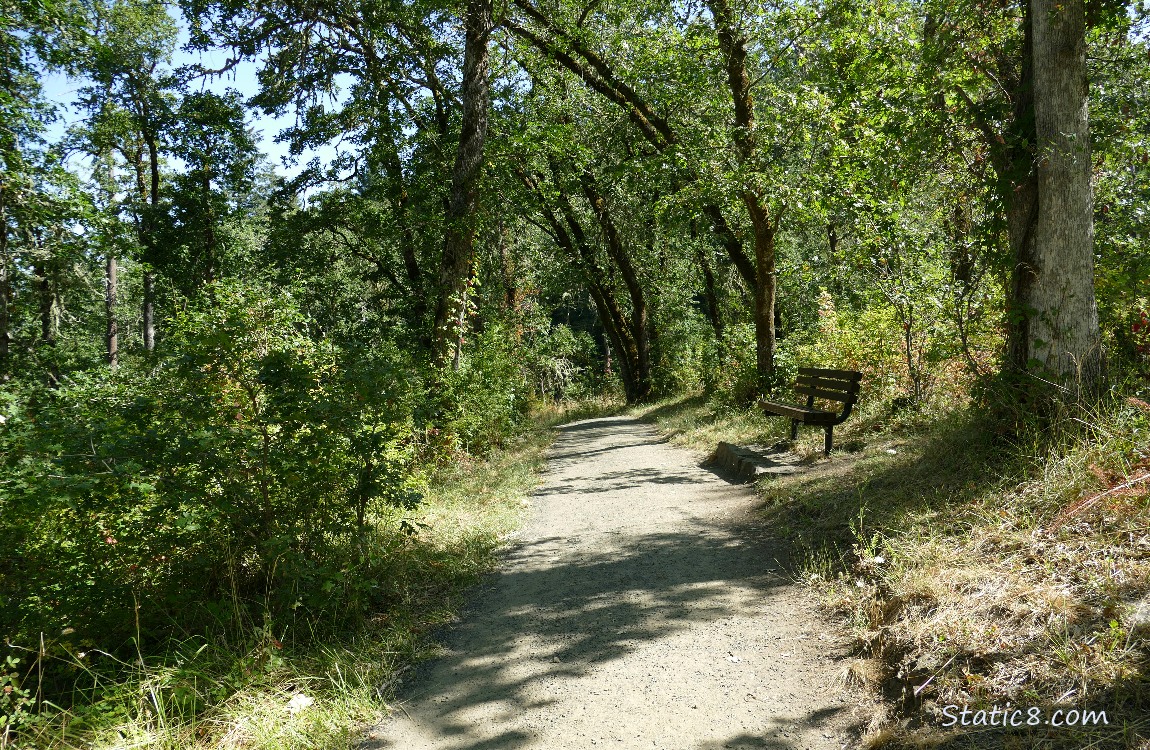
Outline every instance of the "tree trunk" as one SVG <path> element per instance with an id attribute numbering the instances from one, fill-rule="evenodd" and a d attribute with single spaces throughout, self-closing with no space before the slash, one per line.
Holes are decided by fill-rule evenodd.
<path id="1" fill-rule="evenodd" d="M 1016 185 L 1006 203 L 1007 232 L 1013 264 L 1011 270 L 1007 303 L 1007 342 L 1006 365 L 1019 373 L 1028 370 L 1030 330 L 1030 315 L 1027 309 L 1035 281 L 1035 261 L 1034 228 L 1038 203 L 1036 177 L 1032 173 Z"/>
<path id="2" fill-rule="evenodd" d="M 608 340 L 619 354 L 618 364 L 627 402 L 634 403 L 640 399 L 640 389 L 638 384 L 635 345 L 627 326 L 625 317 L 611 291 L 602 284 L 604 275 L 595 260 L 591 249 L 586 243 L 585 234 L 569 210 L 562 211 L 570 233 L 549 210 L 545 208 L 545 216 L 555 230 L 558 243 L 568 254 L 574 264 L 582 270 L 586 287 L 594 303 L 598 318 Z M 608 347 L 608 368 L 610 363 L 610 347 Z"/>
<path id="3" fill-rule="evenodd" d="M 504 27 L 577 76 L 593 90 L 625 110 L 649 144 L 659 153 L 678 141 L 677 135 L 666 118 L 657 114 L 651 104 L 642 98 L 634 88 L 624 83 L 607 63 L 584 44 L 579 37 L 567 34 L 545 13 L 534 7 L 526 0 L 514 0 L 513 5 L 522 10 L 536 23 L 551 34 L 551 38 L 535 33 L 509 16 L 503 20 Z M 748 288 L 754 290 L 758 285 L 754 262 L 743 249 L 742 244 L 726 221 L 718 204 L 708 202 L 702 206 L 702 213 L 709 219 L 722 246 Z M 737 59 L 723 51 L 728 60 L 745 74 L 746 43 L 735 35 L 731 15 L 725 0 L 717 0 L 711 6 L 713 16 L 723 14 L 723 21 L 716 21 L 716 28 L 722 27 L 729 40 L 743 42 Z M 749 79 L 744 74 L 741 85 L 748 112 L 752 114 Z"/>
<path id="4" fill-rule="evenodd" d="M 623 381 L 625 396 L 628 403 L 635 403 L 640 400 L 638 384 L 634 364 L 627 354 L 629 345 L 627 333 L 622 324 L 622 317 L 616 303 L 609 290 L 605 289 L 588 274 L 586 284 L 595 306 L 597 315 L 609 342 L 614 345 L 615 350 L 622 353 L 619 359 L 620 376 Z M 607 369 L 610 369 L 610 347 L 607 347 Z"/>
<path id="5" fill-rule="evenodd" d="M 54 297 L 51 279 L 47 267 L 41 263 L 34 263 L 33 272 L 37 281 L 38 293 L 38 301 L 40 324 L 40 343 L 50 346 L 55 346 L 55 329 L 53 322 Z M 37 245 L 41 244 L 38 239 Z"/>
<path id="6" fill-rule="evenodd" d="M 1034 231 L 1038 202 L 1034 147 L 1036 139 L 1034 114 L 1033 37 L 1028 1 L 1022 4 L 1023 49 L 1017 85 L 1013 92 L 1014 110 L 1006 140 L 988 136 L 987 142 L 998 177 L 1005 206 L 1008 238 L 1012 262 L 1007 299 L 1007 331 L 1006 366 L 1018 372 L 1028 370 L 1030 329 L 1028 306 L 1035 280 L 1035 266 Z"/>
<path id="7" fill-rule="evenodd" d="M 385 108 L 382 116 L 386 118 L 384 129 L 389 139 L 384 154 L 384 159 L 387 176 L 387 190 L 393 213 L 400 233 L 401 241 L 400 251 L 410 295 L 412 316 L 415 330 L 425 331 L 426 302 L 423 277 L 416 253 L 416 239 L 409 215 L 410 198 L 404 178 L 402 165 L 395 143 L 391 119 Z M 430 341 L 425 334 L 421 334 L 421 340 L 424 345 L 430 345 Z"/>
<path id="8" fill-rule="evenodd" d="M 758 283 L 756 275 L 755 264 L 746 253 L 741 242 L 730 227 L 718 205 L 709 204 L 703 207 L 703 213 L 710 221 L 717 237 L 732 263 L 749 289 L 754 290 Z"/>
<path id="9" fill-rule="evenodd" d="M 573 210 L 569 197 L 560 189 L 556 190 L 557 203 L 562 220 L 557 216 L 540 189 L 538 181 L 520 168 L 515 171 L 527 188 L 539 195 L 541 213 L 551 228 L 553 238 L 558 246 L 567 253 L 573 265 L 581 271 L 586 288 L 595 306 L 598 319 L 604 331 L 606 356 L 605 373 L 611 374 L 611 346 L 619 353 L 619 368 L 628 404 L 640 401 L 640 391 L 637 378 L 638 364 L 637 349 L 624 314 L 612 292 L 602 281 L 607 278 L 598 264 L 585 232 Z M 558 165 L 552 161 L 550 167 L 557 178 Z"/>
<path id="10" fill-rule="evenodd" d="M 594 177 L 588 171 L 581 174 L 581 183 L 585 195 L 597 218 L 604 236 L 609 256 L 621 273 L 631 301 L 631 315 L 630 328 L 635 347 L 634 373 L 635 377 L 635 401 L 641 401 L 649 397 L 652 389 L 651 357 L 652 341 L 646 297 L 633 262 L 612 219 L 605 200 L 598 190 Z"/>
<path id="11" fill-rule="evenodd" d="M 463 351 L 467 306 L 467 299 L 474 284 L 475 278 L 475 270 L 473 262 L 468 269 L 466 285 L 464 289 L 464 304 L 459 307 L 455 323 L 456 337 L 452 359 L 452 370 L 459 371 L 461 364 Z M 480 330 L 478 324 L 476 330 Z"/>
<path id="12" fill-rule="evenodd" d="M 159 165 L 158 145 L 154 134 L 146 132 L 141 135 L 148 150 L 147 181 L 145 181 L 144 168 L 142 164 L 137 163 L 137 187 L 143 204 L 140 225 L 141 243 L 143 252 L 142 262 L 143 270 L 142 335 L 145 352 L 150 353 L 154 351 L 155 341 L 154 309 L 155 305 L 154 280 L 152 265 L 156 262 L 155 233 L 154 225 L 155 214 L 158 209 L 160 176 Z"/>
<path id="13" fill-rule="evenodd" d="M 756 346 L 756 367 L 759 392 L 764 393 L 769 389 L 774 372 L 774 362 L 776 330 L 775 326 L 776 282 L 775 271 L 776 257 L 774 244 L 776 229 L 757 202 L 757 198 L 749 197 L 746 202 L 752 217 L 755 237 L 755 259 L 758 282 L 755 288 L 754 303 L 754 319 Z"/>
<path id="14" fill-rule="evenodd" d="M 776 280 L 775 236 L 777 232 L 779 217 L 772 218 L 767 203 L 758 189 L 746 185 L 741 191 L 741 197 L 750 217 L 754 234 L 754 312 L 757 382 L 760 393 L 769 389 L 774 371 Z M 726 0 L 709 0 L 719 46 L 724 58 L 728 85 L 732 99 L 734 114 L 733 142 L 741 167 L 753 162 L 758 145 L 755 135 L 755 117 L 750 78 L 747 68 L 748 51 L 746 38 L 737 27 L 736 20 Z"/>
<path id="15" fill-rule="evenodd" d="M 639 349 L 634 332 L 612 291 L 603 281 L 608 277 L 596 260 L 594 251 L 583 228 L 580 224 L 567 195 L 560 189 L 557 194 L 559 208 L 574 241 L 567 241 L 571 248 L 575 250 L 583 268 L 585 283 L 595 302 L 600 320 L 613 339 L 619 356 L 618 361 L 628 403 L 635 403 L 645 398 L 649 391 L 649 373 L 644 387 Z M 551 163 L 552 170 L 557 172 L 557 164 Z"/>
<path id="16" fill-rule="evenodd" d="M 519 290 L 517 278 L 518 271 L 515 256 L 508 252 L 507 244 L 508 232 L 501 216 L 497 230 L 497 247 L 503 286 L 503 303 L 505 311 L 512 314 L 517 313 L 519 306 Z"/>
<path id="17" fill-rule="evenodd" d="M 426 330 L 426 299 L 422 272 L 416 254 L 416 239 L 408 214 L 410 199 L 401 172 L 397 171 L 394 177 L 390 178 L 393 209 L 400 230 L 401 240 L 401 252 L 407 283 L 411 293 L 413 321 L 416 329 L 422 331 Z M 421 334 L 424 345 L 430 344 L 425 334 Z M 393 166 L 399 170 L 399 161 L 397 155 Z"/>
<path id="18" fill-rule="evenodd" d="M 211 198 L 211 178 L 206 170 L 201 177 L 201 188 L 202 192 L 205 222 L 204 231 L 205 254 L 204 261 L 204 284 L 211 285 L 216 279 L 216 267 L 217 263 L 216 254 L 216 248 L 217 242 L 214 223 L 215 219 Z"/>
<path id="19" fill-rule="evenodd" d="M 707 315 L 712 327 L 719 352 L 719 359 L 721 365 L 725 360 L 725 332 L 718 299 L 716 280 L 708 257 L 709 251 L 701 246 L 696 252 L 702 273 L 704 285 L 703 292 Z"/>
<path id="20" fill-rule="evenodd" d="M 465 49 L 462 82 L 462 114 L 461 131 L 445 218 L 445 236 L 433 330 L 434 356 L 438 365 L 445 366 L 452 360 L 452 347 L 458 341 L 467 303 L 467 285 L 473 262 L 475 222 L 475 215 L 478 205 L 478 182 L 482 170 L 484 145 L 487 131 L 489 102 L 489 56 L 488 45 L 492 27 L 492 0 L 469 0 L 465 20 Z"/>
<path id="21" fill-rule="evenodd" d="M 656 113 L 650 103 L 644 100 L 634 88 L 624 83 L 607 63 L 584 44 L 579 37 L 566 33 L 544 12 L 534 7 L 526 0 L 514 0 L 513 4 L 549 33 L 551 38 L 533 31 L 509 16 L 503 20 L 504 27 L 577 76 L 593 90 L 624 109 L 647 141 L 659 152 L 678 142 L 677 136 L 667 120 Z M 751 114 L 750 127 L 742 128 L 742 133 L 749 134 L 753 124 L 749 79 L 745 74 L 746 49 L 745 40 L 735 34 L 732 16 L 725 0 L 716 0 L 710 4 L 722 45 L 724 38 L 739 43 L 723 53 L 728 61 L 728 70 L 742 70 L 741 97 L 732 89 L 734 97 L 747 104 L 746 113 Z M 755 265 L 726 221 L 718 204 L 708 203 L 702 206 L 703 213 L 709 218 L 722 245 L 749 289 L 756 290 L 758 286 Z M 762 336 L 772 335 L 770 347 L 773 351 L 773 334 L 763 329 Z M 774 300 L 773 288 L 765 297 Z M 773 258 L 773 237 L 770 252 Z M 741 105 L 736 103 L 737 114 Z"/>
<path id="22" fill-rule="evenodd" d="M 40 337 L 39 346 L 43 347 L 49 352 L 54 349 L 56 342 L 57 327 L 55 323 L 55 313 L 57 309 L 56 288 L 50 271 L 47 265 L 39 263 L 33 263 L 33 273 L 37 280 L 39 296 Z M 53 388 L 59 386 L 60 374 L 54 356 L 48 355 L 46 378 L 49 386 Z M 35 243 L 41 250 L 43 246 L 41 237 L 37 233 Z"/>
<path id="23" fill-rule="evenodd" d="M 106 317 L 106 352 L 108 364 L 113 368 L 118 365 L 118 328 L 116 316 L 117 281 L 117 258 L 109 251 L 106 261 L 106 293 L 105 297 Z"/>
<path id="24" fill-rule="evenodd" d="M 144 350 L 149 353 L 154 351 L 155 345 L 154 310 L 154 276 L 151 271 L 145 271 L 143 278 L 143 294 L 142 327 Z"/>
<path id="25" fill-rule="evenodd" d="M 1089 135 L 1084 0 L 1032 0 L 1031 19 L 1033 34 L 1034 106 L 1038 151 L 1037 176 L 1038 207 L 1034 229 L 1034 283 L 1024 304 L 1031 311 L 1028 334 L 1028 360 L 1040 363 L 1042 370 L 1070 389 L 1074 397 L 1099 393 L 1104 377 L 1100 334 L 1094 290 L 1093 253 L 1093 208 Z"/>
<path id="26" fill-rule="evenodd" d="M 10 306 L 11 294 L 10 267 L 8 253 L 8 229 L 6 205 L 0 192 L 0 382 L 6 380 L 9 373 L 10 359 Z"/>

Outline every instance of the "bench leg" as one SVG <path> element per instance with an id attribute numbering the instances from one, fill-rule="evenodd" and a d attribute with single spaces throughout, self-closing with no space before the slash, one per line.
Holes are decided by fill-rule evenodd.
<path id="1" fill-rule="evenodd" d="M 824 455 L 829 456 L 831 452 L 833 444 L 833 426 L 827 426 L 825 431 L 824 442 Z"/>
<path id="2" fill-rule="evenodd" d="M 791 422 L 791 426 L 790 439 L 793 441 L 797 439 L 797 435 L 799 422 L 800 421 L 792 419 Z"/>

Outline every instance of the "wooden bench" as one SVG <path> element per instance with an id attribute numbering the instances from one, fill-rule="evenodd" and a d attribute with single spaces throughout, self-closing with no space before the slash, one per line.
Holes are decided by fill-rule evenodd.
<path id="1" fill-rule="evenodd" d="M 820 425 L 825 428 L 824 451 L 826 456 L 831 452 L 833 441 L 833 427 L 847 420 L 857 399 L 862 376 L 860 372 L 815 368 L 800 368 L 793 391 L 807 397 L 805 406 L 761 399 L 759 406 L 767 413 L 791 418 L 791 440 L 797 439 L 798 424 Z M 814 407 L 815 399 L 842 403 L 843 407 L 841 412 L 821 410 Z"/>

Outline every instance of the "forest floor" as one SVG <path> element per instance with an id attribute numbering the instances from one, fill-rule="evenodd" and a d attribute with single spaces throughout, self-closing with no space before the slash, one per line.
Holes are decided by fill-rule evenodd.
<path id="1" fill-rule="evenodd" d="M 363 749 L 585 748 L 594 746 L 709 750 L 713 748 L 832 749 L 853 746 L 871 711 L 845 694 L 842 678 L 847 639 L 821 616 L 811 591 L 793 583 L 787 543 L 774 536 L 754 510 L 757 497 L 751 488 L 732 484 L 697 466 L 697 455 L 676 446 L 634 417 L 583 420 L 560 427 L 541 486 L 531 495 L 532 515 L 509 549 L 500 571 L 472 592 L 471 602 L 440 655 L 406 678 L 390 720 L 368 731 Z"/>
<path id="2" fill-rule="evenodd" d="M 821 615 L 850 633 L 852 658 L 843 672 L 859 694 L 881 697 L 859 746 L 865 748 L 1059 750 L 1150 749 L 1150 480 L 1149 404 L 1144 394 L 1071 414 L 1030 431 L 1000 432 L 985 414 L 973 408 L 895 410 L 877 398 L 865 403 L 836 433 L 836 453 L 824 459 L 819 429 L 806 429 L 790 447 L 806 470 L 758 480 L 755 518 L 790 543 L 798 580 L 821 601 Z M 786 421 L 692 397 L 672 399 L 633 410 L 674 443 L 704 454 L 722 442 L 771 445 L 785 436 Z M 1001 709 L 1008 706 L 1030 726 L 1003 728 Z M 972 712 L 959 727 L 952 718 L 968 706 Z"/>

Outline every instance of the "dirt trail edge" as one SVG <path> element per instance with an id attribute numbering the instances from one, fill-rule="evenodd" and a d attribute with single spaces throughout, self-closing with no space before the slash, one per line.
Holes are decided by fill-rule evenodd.
<path id="1" fill-rule="evenodd" d="M 594 747 L 705 750 L 722 748 L 833 749 L 851 746 L 859 718 L 840 690 L 841 644 L 815 611 L 809 596 L 786 578 L 784 544 L 773 540 L 751 515 L 756 496 L 749 488 L 729 484 L 697 467 L 690 453 L 667 444 L 652 428 L 630 417 L 579 421 L 560 427 L 543 485 L 533 493 L 534 511 L 498 573 L 476 591 L 459 627 L 449 635 L 446 653 L 409 678 L 392 718 L 367 732 L 362 749 L 457 750 Z"/>

